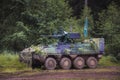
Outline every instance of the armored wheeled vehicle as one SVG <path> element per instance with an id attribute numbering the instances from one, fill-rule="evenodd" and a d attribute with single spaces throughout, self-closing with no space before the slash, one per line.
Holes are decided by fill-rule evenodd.
<path id="1" fill-rule="evenodd" d="M 28 63 L 33 67 L 31 68 L 35 68 L 35 66 L 44 67 L 45 69 L 52 70 L 57 68 L 68 69 L 74 68 L 77 69 L 81 69 L 87 66 L 90 68 L 96 68 L 99 60 L 102 56 L 104 52 L 104 38 L 96 38 L 86 39 L 80 42 L 79 41 L 80 37 L 81 37 L 79 33 L 70 32 L 62 31 L 62 32 L 55 34 L 51 35 L 47 35 L 47 38 L 48 37 L 54 38 L 59 40 L 57 41 L 59 42 L 48 45 L 40 45 L 36 47 L 32 47 L 24 49 L 20 54 L 20 61 L 27 63 Z M 46 36 L 46 35 L 42 35 L 42 36 Z"/>

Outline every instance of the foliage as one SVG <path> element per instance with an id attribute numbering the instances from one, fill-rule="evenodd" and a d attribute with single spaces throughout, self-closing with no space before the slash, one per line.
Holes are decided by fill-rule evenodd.
<path id="1" fill-rule="evenodd" d="M 47 44 L 55 41 L 55 40 L 40 36 L 41 35 L 50 35 L 59 30 L 60 27 L 62 27 L 67 31 L 79 32 L 81 35 L 81 40 L 83 40 L 84 39 L 83 34 L 83 30 L 85 18 L 87 15 L 89 23 L 88 29 L 89 37 L 103 37 L 105 38 L 106 46 L 105 45 L 106 54 L 111 54 L 117 58 L 118 59 L 120 59 L 120 21 L 120 14 L 119 1 L 114 0 L 98 1 L 94 2 L 99 5 L 90 5 L 90 3 L 88 3 L 88 7 L 84 7 L 84 2 L 80 0 L 79 1 L 75 0 L 10 0 L 9 2 L 6 0 L 1 0 L 0 5 L 0 32 L 0 50 L 8 49 L 11 50 L 15 51 L 19 51 L 23 49 L 32 45 L 43 44 Z M 111 3 L 111 1 L 113 1 L 116 3 Z M 103 3 L 101 7 L 100 4 Z"/>
<path id="2" fill-rule="evenodd" d="M 29 31 L 29 35 L 26 36 L 28 37 L 30 41 L 29 43 L 35 44 L 42 43 L 49 43 L 49 41 L 45 38 L 40 38 L 40 35 L 49 35 L 53 33 L 53 32 L 59 28 L 60 25 L 61 27 L 63 23 L 64 25 L 64 21 L 68 18 L 69 18 L 71 14 L 71 10 L 68 6 L 64 1 L 64 0 L 59 1 L 55 0 L 48 0 L 50 1 L 46 0 L 42 1 L 42 0 L 37 1 L 31 0 L 30 4 L 29 5 L 26 9 L 26 11 L 22 12 L 22 15 L 23 19 L 21 20 L 24 24 L 28 26 Z"/>
<path id="3" fill-rule="evenodd" d="M 12 7 L 13 11 L 10 13 L 9 14 L 4 21 L 0 23 L 1 27 L 0 33 L 2 33 L 0 37 L 1 41 L 0 42 L 1 48 L 5 48 L 19 51 L 20 50 L 33 44 L 35 45 L 37 44 L 44 43 L 44 44 L 53 42 L 54 40 L 50 39 L 52 40 L 45 39 L 47 38 L 40 37 L 40 35 L 49 35 L 51 34 L 61 26 L 65 24 L 65 21 L 70 18 L 71 14 L 71 10 L 72 11 L 68 4 L 63 0 L 57 1 L 59 0 L 36 0 L 38 1 L 32 0 L 12 0 L 11 3 L 7 3 L 6 1 L 2 1 L 6 4 L 9 4 L 10 8 Z M 14 4 L 14 6 L 10 5 L 13 4 Z M 6 8 L 8 8 L 7 6 Z"/>
<path id="4" fill-rule="evenodd" d="M 100 58 L 99 65 L 104 66 L 119 66 L 120 64 L 118 60 L 115 60 L 117 59 L 113 56 L 103 56 L 101 60 Z"/>
<path id="5" fill-rule="evenodd" d="M 106 11 L 102 11 L 104 12 L 100 13 L 100 16 L 98 24 L 98 28 L 99 32 L 98 30 L 98 35 L 104 37 L 106 42 L 106 52 L 107 54 L 111 54 L 117 58 L 118 59 L 120 59 L 120 55 L 119 57 L 120 51 L 120 33 L 119 28 L 120 30 L 120 25 L 119 20 L 120 22 L 119 18 L 120 20 L 120 8 L 113 3 L 108 7 L 108 10 Z"/>
<path id="6" fill-rule="evenodd" d="M 27 68 L 30 69 L 27 67 L 28 66 L 24 64 L 19 62 L 19 60 L 18 55 L 13 52 L 5 51 L 3 52 L 1 52 L 0 57 L 0 71 L 3 72 L 9 72 L 21 70 L 27 70 Z"/>
<path id="7" fill-rule="evenodd" d="M 39 46 L 41 45 L 37 46 L 32 45 L 31 47 L 34 51 L 36 53 L 41 55 L 45 55 L 47 54 L 42 52 L 43 47 Z"/>

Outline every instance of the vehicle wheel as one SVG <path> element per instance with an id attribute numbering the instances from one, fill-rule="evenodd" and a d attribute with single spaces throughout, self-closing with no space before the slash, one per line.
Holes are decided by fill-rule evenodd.
<path id="1" fill-rule="evenodd" d="M 53 58 L 50 57 L 46 59 L 45 64 L 45 68 L 49 70 L 54 70 L 56 67 L 56 60 Z"/>
<path id="2" fill-rule="evenodd" d="M 63 69 L 67 70 L 71 68 L 71 60 L 69 58 L 65 57 L 61 59 L 60 63 L 60 67 Z"/>
<path id="3" fill-rule="evenodd" d="M 85 65 L 85 60 L 81 57 L 76 57 L 73 62 L 73 66 L 77 69 L 82 69 Z"/>
<path id="4" fill-rule="evenodd" d="M 97 67 L 97 63 L 98 63 L 96 58 L 94 57 L 90 57 L 86 60 L 88 61 L 86 62 L 88 67 L 91 68 L 96 68 Z"/>

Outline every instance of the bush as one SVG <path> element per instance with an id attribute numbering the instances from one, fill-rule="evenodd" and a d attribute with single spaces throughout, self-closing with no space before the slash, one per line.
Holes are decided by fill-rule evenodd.
<path id="1" fill-rule="evenodd" d="M 5 51 L 1 53 L 0 56 L 0 71 L 3 72 L 11 72 L 21 70 L 25 70 L 30 68 L 26 67 L 28 66 L 23 63 L 20 63 L 19 61 L 19 57 L 17 53 L 16 54 L 12 54 L 14 53 L 12 52 Z"/>
<path id="2" fill-rule="evenodd" d="M 120 65 L 119 61 L 116 61 L 118 60 L 114 57 L 110 55 L 108 56 L 103 56 L 101 60 L 100 58 L 99 65 L 104 66 L 119 66 Z"/>

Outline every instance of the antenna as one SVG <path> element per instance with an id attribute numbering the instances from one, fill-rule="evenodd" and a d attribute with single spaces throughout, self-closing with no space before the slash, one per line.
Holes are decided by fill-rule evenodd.
<path id="1" fill-rule="evenodd" d="M 88 20 L 87 16 L 88 4 L 88 0 L 85 0 L 85 11 L 86 9 L 85 13 L 86 11 L 85 16 L 86 16 L 84 26 L 84 37 L 86 38 L 88 35 Z"/>

